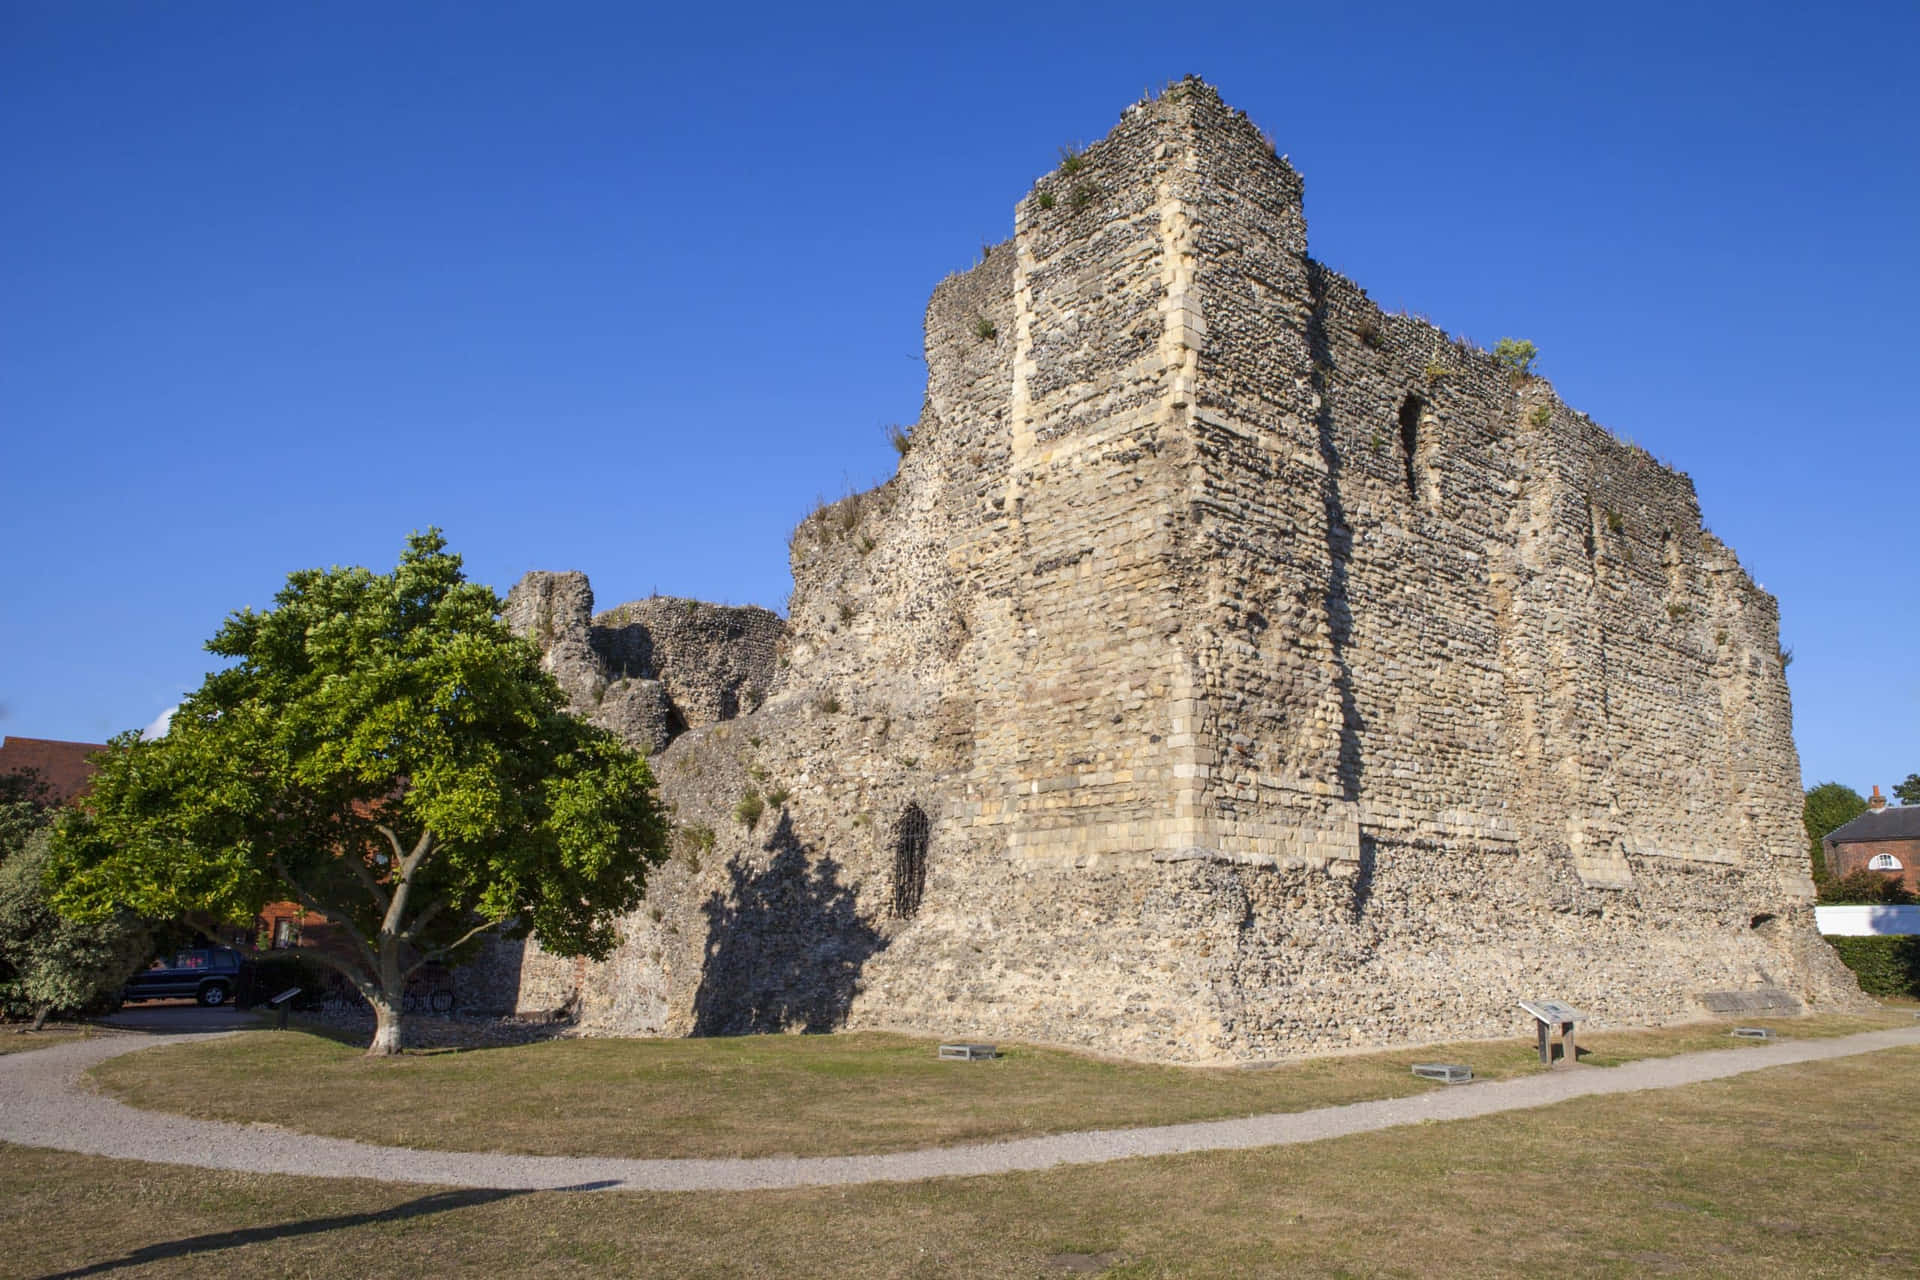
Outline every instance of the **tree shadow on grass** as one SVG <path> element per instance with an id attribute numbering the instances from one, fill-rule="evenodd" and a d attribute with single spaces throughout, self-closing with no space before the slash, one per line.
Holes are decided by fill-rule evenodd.
<path id="1" fill-rule="evenodd" d="M 863 964 L 888 941 L 858 914 L 855 893 L 839 881 L 840 865 L 829 857 L 815 858 L 794 832 L 790 815 L 783 811 L 764 848 L 773 857 L 762 867 L 735 860 L 729 864 L 730 892 L 712 894 L 702 908 L 709 924 L 702 978 L 694 999 L 694 1034 L 704 1036 L 802 1031 L 827 1033 L 844 1022 Z"/>
<path id="2" fill-rule="evenodd" d="M 527 1190 L 470 1189 L 435 1193 L 385 1209 L 212 1233 L 144 1246 L 122 1256 L 48 1276 L 44 1280 L 69 1280 L 179 1258 L 198 1258 L 221 1251 L 324 1232 L 404 1220 L 491 1203 L 533 1193 Z M 558 1191 L 594 1191 L 617 1184 L 605 1181 L 552 1189 Z"/>

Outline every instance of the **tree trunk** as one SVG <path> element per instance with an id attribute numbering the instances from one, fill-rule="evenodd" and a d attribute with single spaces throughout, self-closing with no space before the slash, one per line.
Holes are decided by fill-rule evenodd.
<path id="1" fill-rule="evenodd" d="M 404 1046 L 403 1010 L 399 997 L 381 989 L 371 1000 L 375 1014 L 376 1024 L 372 1041 L 366 1055 L 374 1058 L 400 1054 Z"/>
<path id="2" fill-rule="evenodd" d="M 41 1031 L 51 1011 L 51 1006 L 42 1006 L 37 1013 L 31 1028 L 32 1033 Z"/>

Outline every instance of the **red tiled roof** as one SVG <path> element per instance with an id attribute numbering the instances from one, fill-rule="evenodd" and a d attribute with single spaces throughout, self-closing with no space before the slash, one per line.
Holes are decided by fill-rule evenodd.
<path id="1" fill-rule="evenodd" d="M 0 773 L 35 771 L 47 785 L 57 803 L 65 803 L 88 790 L 94 770 L 90 756 L 107 749 L 106 744 L 49 740 L 10 736 L 0 739 Z"/>

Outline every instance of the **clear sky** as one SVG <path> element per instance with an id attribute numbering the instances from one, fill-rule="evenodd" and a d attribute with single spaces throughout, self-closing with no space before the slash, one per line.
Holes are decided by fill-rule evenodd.
<path id="1" fill-rule="evenodd" d="M 1886 785 L 1920 768 L 1917 308 L 1920 291 L 1920 4 L 1330 4 L 1006 6 L 804 5 L 0 2 L 0 733 L 91 740 L 150 721 L 211 667 L 201 645 L 231 609 L 267 605 L 290 569 L 339 562 L 391 567 L 409 529 L 440 524 L 475 576 L 503 591 L 528 568 L 587 570 L 602 608 L 653 591 L 784 607 L 787 533 L 814 503 L 889 474 L 884 425 L 918 415 L 922 308 L 935 282 L 1011 232 L 1012 206 L 1067 143 L 1100 137 L 1142 92 L 1198 72 L 1269 131 L 1304 176 L 1312 251 L 1376 297 L 1480 342 L 1527 336 L 1563 398 L 1694 477 L 1708 523 L 1780 601 L 1805 779 Z"/>

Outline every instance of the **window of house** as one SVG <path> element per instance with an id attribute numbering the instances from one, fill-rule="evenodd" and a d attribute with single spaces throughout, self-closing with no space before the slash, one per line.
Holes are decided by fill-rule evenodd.
<path id="1" fill-rule="evenodd" d="M 1879 854 L 1872 857 L 1867 864 L 1868 870 L 1883 871 L 1897 871 L 1903 869 L 1902 864 L 1897 858 L 1889 854 Z"/>

